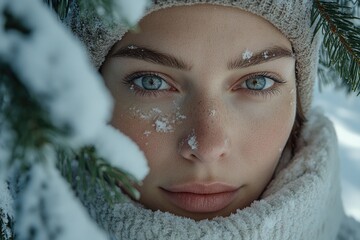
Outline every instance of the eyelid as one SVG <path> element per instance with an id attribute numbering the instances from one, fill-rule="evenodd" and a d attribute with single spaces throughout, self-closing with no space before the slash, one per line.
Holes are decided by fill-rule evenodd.
<path id="1" fill-rule="evenodd" d="M 170 78 L 165 74 L 157 72 L 147 71 L 138 71 L 129 74 L 122 78 L 122 82 L 133 90 L 136 94 L 137 95 L 149 97 L 157 97 L 161 94 L 162 95 L 166 95 L 178 91 L 178 88 L 174 87 L 175 84 L 172 84 L 172 82 Z M 146 76 L 156 76 L 162 79 L 166 84 L 170 86 L 170 88 L 168 89 L 148 90 L 142 88 L 134 84 L 134 80 L 141 77 L 145 77 Z"/>
<path id="2" fill-rule="evenodd" d="M 268 72 L 257 72 L 255 73 L 248 74 L 240 78 L 240 80 L 233 85 L 235 86 L 231 88 L 234 90 L 240 89 L 244 89 L 240 87 L 245 81 L 258 77 L 265 77 L 270 79 L 274 81 L 275 82 L 274 85 L 277 84 L 286 83 L 286 81 L 282 80 L 279 75 L 274 73 Z M 261 91 L 259 90 L 253 90 L 256 91 Z"/>
<path id="3" fill-rule="evenodd" d="M 145 71 L 140 71 L 129 74 L 125 77 L 124 77 L 123 81 L 127 83 L 132 83 L 134 79 L 139 78 L 137 77 L 154 76 L 161 78 L 164 81 L 172 88 L 176 89 L 178 88 L 174 86 L 176 85 L 172 83 L 174 82 L 170 80 L 170 77 L 169 77 L 165 74 L 157 72 Z"/>

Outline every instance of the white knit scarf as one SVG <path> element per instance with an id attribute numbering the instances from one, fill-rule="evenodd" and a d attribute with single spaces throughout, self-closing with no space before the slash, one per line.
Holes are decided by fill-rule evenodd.
<path id="1" fill-rule="evenodd" d="M 260 200 L 254 201 L 251 206 L 241 210 L 227 217 L 220 217 L 210 220 L 195 221 L 191 219 L 177 216 L 165 212 L 148 210 L 130 201 L 110 207 L 100 196 L 82 200 L 96 221 L 108 231 L 112 239 L 184 239 L 188 240 L 209 239 L 244 239 L 252 240 L 261 239 L 289 239 L 293 240 L 302 239 L 330 240 L 336 238 L 344 214 L 340 197 L 339 174 L 339 168 L 336 136 L 331 122 L 318 111 L 314 111 L 309 114 L 310 118 L 302 132 L 302 141 L 298 151 L 288 165 L 278 172 L 267 188 Z"/>

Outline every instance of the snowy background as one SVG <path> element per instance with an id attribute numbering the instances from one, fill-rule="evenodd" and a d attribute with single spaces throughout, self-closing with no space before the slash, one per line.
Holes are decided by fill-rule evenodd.
<path id="1" fill-rule="evenodd" d="M 341 160 L 341 174 L 342 196 L 345 209 L 345 212 L 360 221 L 360 97 L 355 94 L 348 96 L 341 90 L 334 90 L 332 86 L 323 87 L 319 93 L 319 86 L 315 86 L 315 97 L 314 106 L 318 106 L 322 107 L 326 115 L 333 121 L 337 134 L 340 147 L 339 152 Z"/>

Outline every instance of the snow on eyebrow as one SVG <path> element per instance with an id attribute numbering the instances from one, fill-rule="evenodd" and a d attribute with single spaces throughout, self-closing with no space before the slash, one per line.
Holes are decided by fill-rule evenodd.
<path id="1" fill-rule="evenodd" d="M 242 53 L 242 56 L 243 60 L 251 60 L 249 59 L 253 56 L 253 52 L 248 49 L 244 49 L 246 50 Z"/>
<path id="2" fill-rule="evenodd" d="M 270 56 L 268 55 L 269 53 L 269 52 L 267 50 L 262 53 L 264 59 L 266 59 Z"/>
<path id="3" fill-rule="evenodd" d="M 128 47 L 128 49 L 137 49 L 138 47 L 134 45 L 130 45 L 126 47 Z"/>

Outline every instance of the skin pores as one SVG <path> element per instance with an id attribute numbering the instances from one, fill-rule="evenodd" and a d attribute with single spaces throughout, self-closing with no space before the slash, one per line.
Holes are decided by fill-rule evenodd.
<path id="1" fill-rule="evenodd" d="M 260 196 L 270 181 L 290 134 L 296 114 L 295 58 L 291 53 L 291 45 L 288 39 L 273 26 L 262 18 L 235 8 L 210 5 L 206 4 L 171 8 L 156 11 L 145 17 L 140 23 L 140 33 L 128 33 L 113 47 L 101 69 L 105 81 L 115 100 L 115 106 L 111 124 L 133 139 L 145 153 L 150 167 L 150 172 L 139 189 L 141 194 L 140 202 L 149 209 L 166 211 L 197 220 L 227 215 L 248 206 Z M 162 122 L 172 126 L 172 131 L 159 131 L 158 127 Z M 153 52 L 173 56 L 177 61 L 162 58 Z M 185 117 L 177 119 L 177 113 Z"/>

